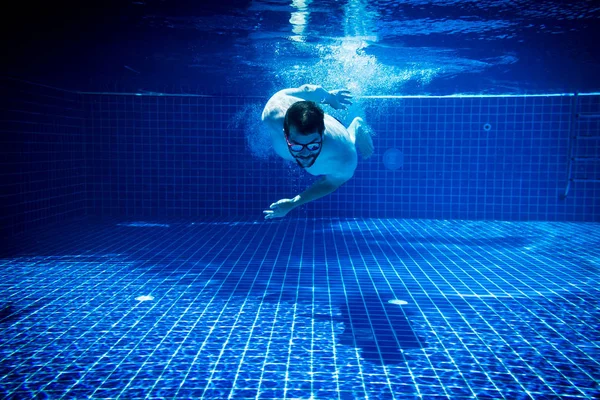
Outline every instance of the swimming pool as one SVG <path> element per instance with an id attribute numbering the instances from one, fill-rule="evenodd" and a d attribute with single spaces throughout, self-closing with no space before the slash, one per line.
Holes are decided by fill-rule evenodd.
<path id="1" fill-rule="evenodd" d="M 146 0 L 96 9 L 50 6 L 15 14 L 14 37 L 29 38 L 7 50 L 0 74 L 1 213 L 0 218 L 0 398 L 201 398 L 350 399 L 459 398 L 506 399 L 598 398 L 600 394 L 599 288 L 600 272 L 600 92 L 594 48 L 600 10 L 593 3 L 456 1 L 240 1 L 203 5 Z M 297 195 L 313 183 L 315 178 L 276 156 L 261 120 L 262 108 L 274 91 L 307 83 L 321 84 L 328 90 L 348 88 L 354 96 L 349 110 L 324 110 L 346 125 L 360 115 L 374 135 L 375 155 L 359 162 L 354 176 L 334 193 L 293 210 L 285 218 L 265 221 L 262 213 L 272 202 Z"/>
<path id="2" fill-rule="evenodd" d="M 354 178 L 328 198 L 293 211 L 283 220 L 263 221 L 261 210 L 276 198 L 301 191 L 311 180 L 289 163 L 251 156 L 243 128 L 229 128 L 229 119 L 253 105 L 257 99 L 83 94 L 10 80 L 21 108 L 8 124 L 21 136 L 4 136 L 12 157 L 25 157 L 26 161 L 9 165 L 12 179 L 4 184 L 13 191 L 11 213 L 4 216 L 1 298 L 2 302 L 1 389 L 4 397 L 93 398 L 376 398 L 434 397 L 545 398 L 558 396 L 592 398 L 598 395 L 598 316 L 599 216 L 597 168 L 592 162 L 574 166 L 568 179 L 569 150 L 588 157 L 599 148 L 569 145 L 574 96 L 392 99 L 394 103 L 372 109 L 376 156 L 360 163 Z M 580 112 L 592 113 L 599 104 L 598 96 L 581 96 Z M 583 120 L 583 134 L 593 136 L 598 124 Z"/>

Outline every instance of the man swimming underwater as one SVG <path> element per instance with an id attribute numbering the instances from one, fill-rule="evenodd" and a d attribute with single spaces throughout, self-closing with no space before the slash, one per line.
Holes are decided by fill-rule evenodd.
<path id="1" fill-rule="evenodd" d="M 327 104 L 336 109 L 345 109 L 351 102 L 348 90 L 327 91 L 320 86 L 307 84 L 300 87 L 281 90 L 270 98 L 263 111 L 262 120 L 269 128 L 272 144 L 277 154 L 287 160 L 295 160 L 299 166 L 311 174 L 320 177 L 314 184 L 302 193 L 291 199 L 282 199 L 272 204 L 269 209 L 264 211 L 265 219 L 283 218 L 294 208 L 332 193 L 352 177 L 357 165 L 357 148 L 365 160 L 373 154 L 373 145 L 371 137 L 365 128 L 362 118 L 356 117 L 347 128 L 335 118 L 325 113 L 316 103 Z"/>

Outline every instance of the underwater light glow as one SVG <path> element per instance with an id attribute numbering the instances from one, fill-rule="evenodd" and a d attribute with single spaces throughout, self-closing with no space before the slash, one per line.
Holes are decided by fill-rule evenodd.
<path id="1" fill-rule="evenodd" d="M 404 160 L 403 152 L 395 148 L 389 148 L 384 154 L 383 158 L 383 162 L 386 168 L 390 170 L 396 170 L 402 168 Z"/>
<path id="2" fill-rule="evenodd" d="M 150 301 L 154 300 L 154 297 L 151 295 L 143 295 L 136 298 L 135 299 L 135 300 L 140 301 Z"/>
<path id="3" fill-rule="evenodd" d="M 553 94 L 464 94 L 442 95 L 408 95 L 404 96 L 400 95 L 371 95 L 357 96 L 357 98 L 370 99 L 407 99 L 430 98 L 488 98 L 511 97 L 559 97 L 574 96 L 574 93 L 555 93 Z M 577 96 L 585 96 L 598 95 L 599 93 L 578 93 Z"/>
<path id="4" fill-rule="evenodd" d="M 141 222 L 131 222 L 133 223 L 122 224 L 118 224 L 118 226 L 138 227 L 170 227 L 170 225 L 168 224 L 153 223 Z"/>

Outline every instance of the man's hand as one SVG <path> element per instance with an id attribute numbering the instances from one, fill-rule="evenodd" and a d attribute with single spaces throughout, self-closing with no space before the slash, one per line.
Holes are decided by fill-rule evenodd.
<path id="1" fill-rule="evenodd" d="M 269 210 L 262 211 L 265 215 L 265 219 L 282 218 L 294 208 L 296 207 L 294 199 L 281 199 L 275 203 L 271 204 Z"/>
<path id="2" fill-rule="evenodd" d="M 340 89 L 338 90 L 334 90 L 329 93 L 324 100 L 324 102 L 332 107 L 337 110 L 342 109 L 346 109 L 346 104 L 351 105 L 350 99 L 351 99 L 350 93 L 348 90 Z"/>

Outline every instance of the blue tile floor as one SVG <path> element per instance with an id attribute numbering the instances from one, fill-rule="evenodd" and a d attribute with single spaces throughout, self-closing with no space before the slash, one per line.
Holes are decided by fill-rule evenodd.
<path id="1" fill-rule="evenodd" d="M 81 222 L 26 235 L 3 245 L 0 272 L 0 398 L 203 398 L 212 399 L 273 398 L 364 399 L 443 398 L 492 398 L 497 399 L 600 398 L 600 223 L 446 221 L 373 219 L 317 220 L 285 219 L 273 222 L 213 219 L 201 221 L 111 220 Z"/>

